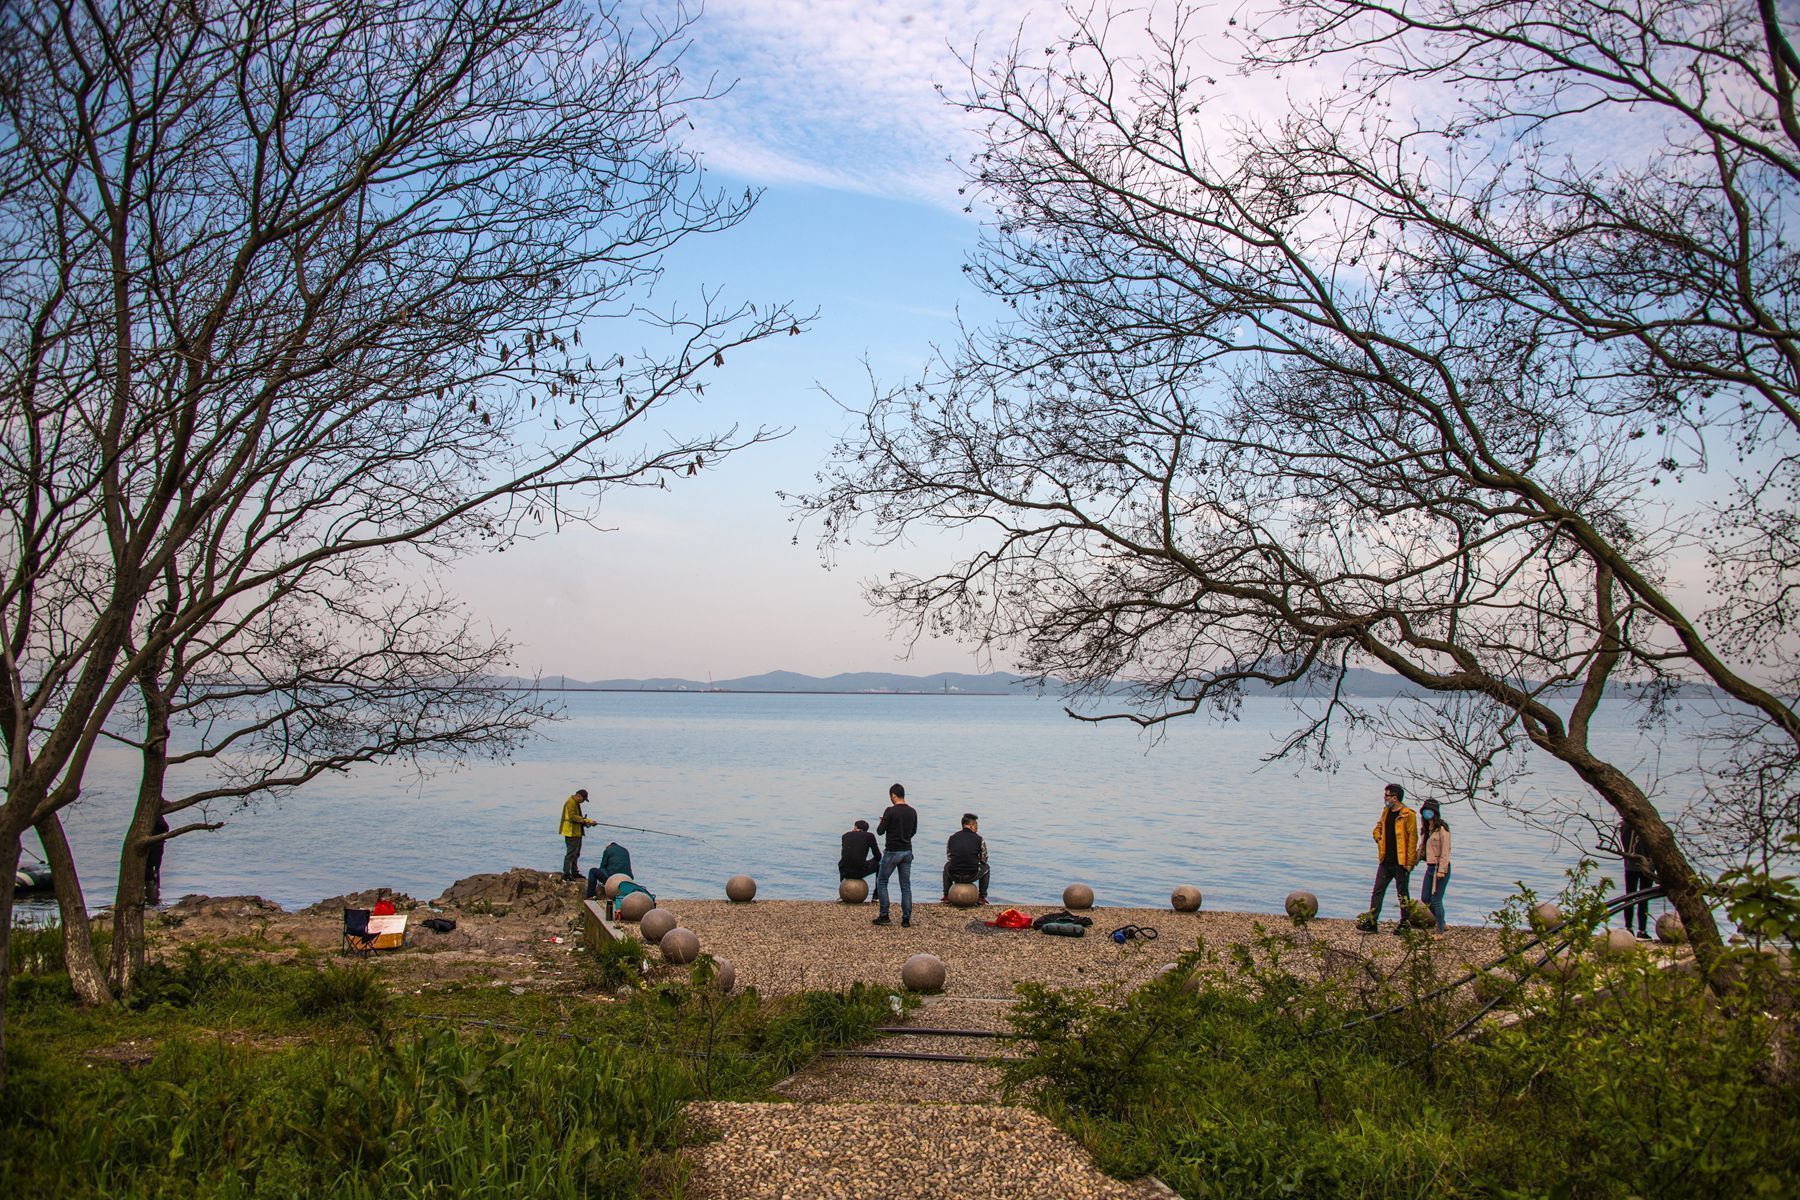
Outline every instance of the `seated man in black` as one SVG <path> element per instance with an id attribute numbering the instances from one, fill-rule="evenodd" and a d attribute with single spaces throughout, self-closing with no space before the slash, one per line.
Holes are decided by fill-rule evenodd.
<path id="1" fill-rule="evenodd" d="M 952 882 L 978 883 L 981 902 L 987 903 L 990 875 L 987 847 L 984 839 L 978 834 L 978 817 L 971 813 L 964 813 L 960 829 L 949 837 L 947 845 L 947 859 L 943 874 L 944 891 L 946 899 Z"/>
<path id="2" fill-rule="evenodd" d="M 842 835 L 842 849 L 838 866 L 840 880 L 856 878 L 865 879 L 875 873 L 879 867 L 881 853 L 876 835 L 869 831 L 869 823 L 865 820 L 856 820 L 853 829 Z"/>

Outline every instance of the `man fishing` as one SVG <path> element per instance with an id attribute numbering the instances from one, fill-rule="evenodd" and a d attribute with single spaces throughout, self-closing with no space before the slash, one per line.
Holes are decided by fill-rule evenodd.
<path id="1" fill-rule="evenodd" d="M 599 824 L 583 815 L 581 807 L 588 799 L 587 789 L 579 789 L 565 801 L 560 826 L 566 849 L 561 878 L 566 881 L 580 881 L 582 877 L 578 866 L 585 829 Z"/>

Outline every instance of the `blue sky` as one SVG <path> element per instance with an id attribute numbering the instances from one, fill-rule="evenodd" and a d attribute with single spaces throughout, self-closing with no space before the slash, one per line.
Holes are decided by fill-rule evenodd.
<path id="1" fill-rule="evenodd" d="M 978 670 L 994 666 L 954 643 L 924 643 L 902 664 L 906 648 L 861 598 L 860 580 L 903 563 L 906 556 L 850 556 L 827 572 L 805 532 L 800 545 L 777 490 L 805 488 L 847 422 L 831 395 L 852 401 L 868 394 L 871 375 L 890 384 L 919 370 L 934 343 L 951 337 L 959 308 L 972 319 L 991 311 L 959 269 L 979 236 L 975 217 L 964 213 L 951 157 L 966 154 L 975 139 L 933 85 L 957 92 L 962 72 L 949 48 L 1011 38 L 1028 14 L 1014 6 L 727 1 L 710 3 L 683 64 L 691 75 L 737 81 L 725 98 L 693 108 L 688 142 L 722 186 L 766 189 L 756 213 L 739 229 L 683 246 L 658 287 L 658 305 L 694 297 L 703 285 L 752 302 L 786 301 L 821 314 L 807 337 L 778 339 L 731 362 L 701 409 L 668 414 L 669 429 L 767 423 L 793 429 L 782 442 L 749 450 L 669 492 L 622 493 L 609 503 L 605 531 L 571 531 L 467 562 L 452 574 L 452 587 L 481 614 L 519 640 L 521 668 L 588 678 L 666 675 L 725 678 L 780 668 L 825 675 L 848 670 Z"/>

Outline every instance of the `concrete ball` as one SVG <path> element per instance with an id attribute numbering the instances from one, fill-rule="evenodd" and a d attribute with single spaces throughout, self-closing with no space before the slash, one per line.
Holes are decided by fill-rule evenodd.
<path id="1" fill-rule="evenodd" d="M 741 903 L 753 901 L 757 888 L 754 879 L 747 875 L 733 875 L 726 883 L 726 892 L 728 897 L 732 902 Z"/>
<path id="2" fill-rule="evenodd" d="M 1551 901 L 1544 901 L 1534 906 L 1530 912 L 1530 920 L 1533 928 L 1540 931 L 1549 929 L 1561 923 L 1563 919 L 1562 911 L 1556 903 Z"/>
<path id="3" fill-rule="evenodd" d="M 735 988 L 735 965 L 727 958 L 715 956 L 714 963 L 713 986 L 720 992 L 729 993 Z"/>
<path id="4" fill-rule="evenodd" d="M 1635 953 L 1638 947 L 1638 939 L 1627 929 L 1612 929 L 1607 932 L 1602 948 L 1604 953 L 1610 956 L 1621 957 Z"/>
<path id="5" fill-rule="evenodd" d="M 902 966 L 901 975 L 903 986 L 912 991 L 931 992 L 941 991 L 946 981 L 946 967 L 941 959 L 929 953 L 919 953 L 908 957 Z"/>
<path id="6" fill-rule="evenodd" d="M 674 964 L 684 964 L 692 962 L 699 952 L 700 944 L 697 935 L 686 927 L 676 926 L 665 933 L 659 943 L 665 961 Z"/>
<path id="7" fill-rule="evenodd" d="M 1202 974 L 1200 968 L 1194 968 L 1181 983 L 1181 991 L 1186 994 L 1197 994 L 1201 991 L 1203 983 Z"/>
<path id="8" fill-rule="evenodd" d="M 658 943 L 670 931 L 678 926 L 679 922 L 676 916 L 669 910 L 658 906 L 643 915 L 639 922 L 640 936 L 645 942 Z"/>
<path id="9" fill-rule="evenodd" d="M 616 873 L 607 879 L 604 886 L 605 894 L 608 899 L 616 899 L 620 885 L 633 879 L 630 875 L 623 873 Z"/>
<path id="10" fill-rule="evenodd" d="M 838 891 L 839 897 L 842 902 L 849 904 L 860 904 L 866 900 L 869 892 L 869 886 L 866 880 L 859 878 L 850 878 L 841 880 Z"/>
<path id="11" fill-rule="evenodd" d="M 952 884 L 946 896 L 946 900 L 950 905 L 963 908 L 973 907 L 979 904 L 981 900 L 978 887 L 971 883 L 958 882 Z"/>
<path id="12" fill-rule="evenodd" d="M 1202 902 L 1202 894 L 1199 888 L 1191 885 L 1179 885 L 1172 890 L 1171 897 L 1171 905 L 1174 910 L 1180 912 L 1194 912 L 1200 909 Z"/>
<path id="13" fill-rule="evenodd" d="M 1295 925 L 1303 926 L 1318 915 L 1319 905 L 1316 895 L 1306 890 L 1294 890 L 1286 896 L 1284 907 L 1287 914 Z"/>
<path id="14" fill-rule="evenodd" d="M 637 922 L 655 907 L 655 902 L 649 894 L 641 891 L 636 891 L 626 895 L 616 906 L 615 912 L 618 919 L 629 922 Z"/>
<path id="15" fill-rule="evenodd" d="M 1177 963 L 1166 963 L 1159 967 L 1155 974 L 1155 979 L 1159 981 L 1167 978 L 1177 971 L 1178 967 Z"/>
<path id="16" fill-rule="evenodd" d="M 1656 939 L 1665 944 L 1683 944 L 1687 941 L 1684 925 L 1678 913 L 1672 912 L 1665 912 L 1656 919 L 1655 926 Z"/>
<path id="17" fill-rule="evenodd" d="M 1063 906 L 1070 911 L 1093 908 L 1095 897 L 1091 886 L 1081 883 L 1067 885 L 1062 894 Z"/>

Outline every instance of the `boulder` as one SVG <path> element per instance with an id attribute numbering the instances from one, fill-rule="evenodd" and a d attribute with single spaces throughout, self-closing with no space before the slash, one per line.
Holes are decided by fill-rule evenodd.
<path id="1" fill-rule="evenodd" d="M 941 991 L 946 981 L 946 967 L 940 958 L 928 953 L 919 953 L 908 957 L 902 966 L 901 975 L 903 986 L 912 991 L 931 992 Z"/>
<path id="2" fill-rule="evenodd" d="M 840 881 L 838 892 L 840 901 L 849 904 L 860 904 L 866 901 L 869 893 L 869 886 L 866 880 L 859 878 L 848 878 Z"/>
<path id="3" fill-rule="evenodd" d="M 645 913 L 638 923 L 641 940 L 650 943 L 659 943 L 664 936 L 679 925 L 678 919 L 670 910 L 658 906 Z"/>
<path id="4" fill-rule="evenodd" d="M 1171 905 L 1174 910 L 1180 912 L 1195 912 L 1200 909 L 1202 902 L 1202 894 L 1199 888 L 1191 885 L 1178 885 L 1171 893 Z"/>
<path id="5" fill-rule="evenodd" d="M 465 911 L 502 911 L 543 916 L 560 914 L 580 903 L 580 892 L 569 888 L 558 873 L 516 867 L 499 874 L 479 874 L 457 881 L 432 903 L 438 907 L 452 907 Z"/>
<path id="6" fill-rule="evenodd" d="M 1684 925 L 1678 913 L 1671 911 L 1660 914 L 1655 923 L 1655 933 L 1658 940 L 1665 944 L 1683 944 L 1687 941 Z"/>
<path id="7" fill-rule="evenodd" d="M 973 907 L 981 903 L 979 888 L 973 883 L 957 882 L 952 884 L 946 896 L 946 900 L 950 905 L 963 908 Z"/>
<path id="8" fill-rule="evenodd" d="M 1093 890 L 1090 886 L 1082 883 L 1077 883 L 1066 886 L 1062 894 L 1063 907 L 1071 911 L 1093 908 L 1095 897 Z"/>
<path id="9" fill-rule="evenodd" d="M 617 904 L 615 911 L 618 919 L 629 922 L 639 922 L 656 904 L 648 893 L 641 891 L 635 891 L 628 894 Z"/>
<path id="10" fill-rule="evenodd" d="M 659 943 L 664 960 L 669 963 L 677 965 L 691 963 L 698 955 L 700 946 L 699 939 L 694 932 L 684 927 L 677 926 L 664 933 Z"/>
<path id="11" fill-rule="evenodd" d="M 757 890 L 757 886 L 753 878 L 747 875 L 733 875 L 726 883 L 726 891 L 728 899 L 736 903 L 745 903 L 753 900 Z"/>
<path id="12" fill-rule="evenodd" d="M 374 888 L 325 899 L 299 911 L 302 916 L 336 916 L 345 909 L 372 909 L 381 901 L 385 900 L 393 904 L 398 912 L 409 912 L 419 907 L 420 902 L 404 893 L 395 892 L 387 888 Z"/>
<path id="13" fill-rule="evenodd" d="M 1319 903 L 1315 894 L 1305 890 L 1290 891 L 1285 900 L 1284 910 L 1296 926 L 1303 926 L 1315 918 L 1319 910 Z"/>

